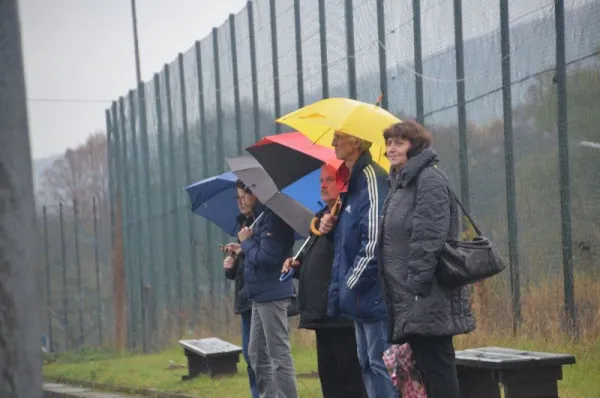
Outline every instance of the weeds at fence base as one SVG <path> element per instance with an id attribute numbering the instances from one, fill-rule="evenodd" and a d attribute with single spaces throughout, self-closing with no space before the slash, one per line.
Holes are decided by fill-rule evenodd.
<path id="1" fill-rule="evenodd" d="M 577 323 L 574 330 L 569 327 L 565 318 L 563 280 L 561 276 L 543 276 L 538 279 L 527 284 L 521 293 L 522 313 L 522 318 L 516 329 L 516 337 L 513 333 L 513 313 L 511 309 L 511 300 L 510 291 L 507 281 L 501 278 L 493 278 L 473 286 L 473 309 L 477 322 L 477 330 L 474 336 L 503 336 L 507 335 L 517 338 L 547 340 L 559 342 L 572 340 L 587 343 L 597 341 L 600 337 L 600 278 L 592 277 L 584 273 L 580 272 L 575 274 L 575 280 L 577 288 L 575 292 Z"/>

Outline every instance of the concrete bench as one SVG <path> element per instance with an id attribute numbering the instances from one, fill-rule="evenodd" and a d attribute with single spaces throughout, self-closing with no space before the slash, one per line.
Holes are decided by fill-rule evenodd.
<path id="1" fill-rule="evenodd" d="M 197 376 L 201 373 L 207 374 L 211 377 L 234 374 L 237 372 L 237 364 L 239 361 L 239 355 L 242 351 L 241 347 L 232 344 L 217 338 L 206 338 L 197 340 L 180 340 L 179 342 L 183 347 L 188 363 L 188 375 L 181 376 L 183 380 L 188 380 Z"/>
<path id="2" fill-rule="evenodd" d="M 500 382 L 503 386 L 505 398 L 558 398 L 558 393 L 557 381 L 562 379 L 562 366 L 575 364 L 575 357 L 571 355 L 526 351 L 494 347 L 484 347 L 486 348 L 469 349 L 456 352 L 456 362 L 462 398 L 500 398 Z"/>

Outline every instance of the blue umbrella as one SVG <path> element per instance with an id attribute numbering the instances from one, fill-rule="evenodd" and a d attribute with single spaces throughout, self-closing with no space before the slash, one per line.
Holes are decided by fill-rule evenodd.
<path id="1" fill-rule="evenodd" d="M 236 236 L 239 228 L 237 218 L 240 215 L 236 199 L 237 193 L 235 184 L 238 178 L 233 172 L 227 172 L 220 175 L 205 179 L 185 187 L 190 199 L 192 212 L 201 216 L 214 223 L 226 233 L 232 237 Z M 319 170 L 309 174 L 285 188 L 281 192 L 314 213 L 320 210 L 323 206 L 320 196 Z M 296 232 L 296 239 L 300 239 L 301 235 Z"/>
<path id="2" fill-rule="evenodd" d="M 191 211 L 207 219 L 215 224 L 231 237 L 236 236 L 239 228 L 237 218 L 241 215 L 237 206 L 236 175 L 230 172 L 227 172 L 220 175 L 205 179 L 188 186 L 185 189 L 190 197 Z"/>

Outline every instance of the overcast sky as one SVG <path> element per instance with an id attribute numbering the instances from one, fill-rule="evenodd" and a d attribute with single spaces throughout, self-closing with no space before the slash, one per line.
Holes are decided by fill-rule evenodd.
<path id="1" fill-rule="evenodd" d="M 97 129 L 105 129 L 105 110 L 113 99 L 126 93 L 135 83 L 135 71 L 130 0 L 19 0 L 25 64 L 30 134 L 33 158 L 62 153 L 68 147 L 73 147 L 83 142 L 89 133 Z M 230 13 L 236 13 L 244 7 L 247 0 L 137 0 L 137 6 L 142 78 L 147 81 L 167 62 L 173 61 L 177 54 L 193 46 L 194 41 L 207 35 L 213 27 L 221 25 Z"/>
<path id="2" fill-rule="evenodd" d="M 88 134 L 98 129 L 105 130 L 105 109 L 116 99 L 135 86 L 135 68 L 130 0 L 19 0 L 25 63 L 31 141 L 33 157 L 39 158 L 63 153 L 66 148 L 76 146 L 84 141 Z M 173 61 L 179 52 L 185 52 L 194 45 L 195 40 L 205 38 L 214 26 L 220 26 L 231 13 L 237 13 L 246 5 L 246 0 L 137 0 L 142 78 L 146 82 L 167 63 Z M 452 3 L 445 0 L 430 0 L 422 10 L 424 56 L 445 50 L 454 44 Z M 391 1 L 386 2 L 388 8 L 394 4 L 386 16 L 389 31 L 386 35 L 388 62 L 391 66 L 403 64 L 412 59 L 412 33 L 410 7 L 408 3 Z M 463 27 L 465 40 L 497 30 L 499 12 L 487 12 L 497 6 L 496 0 L 465 0 L 463 11 Z M 355 11 L 355 32 L 357 36 L 357 54 L 362 54 L 366 49 L 374 53 L 377 48 L 374 1 L 370 4 L 364 1 L 357 2 L 360 8 Z M 511 23 L 551 15 L 553 8 L 553 0 L 529 0 L 511 5 Z M 343 30 L 341 1 L 328 0 L 329 31 Z M 365 52 L 357 62 L 358 74 L 378 68 L 377 57 Z M 302 3 L 301 10 L 308 13 L 317 0 Z M 434 75 L 434 79 L 445 79 L 449 84 L 453 84 L 454 72 L 450 76 Z M 288 10 L 284 10 L 288 18 L 280 24 L 291 23 Z M 263 7 L 267 13 L 269 2 L 262 0 Z M 330 78 L 337 76 L 334 70 L 330 67 Z M 342 70 L 340 79 L 345 82 L 346 76 Z M 287 0 L 282 7 L 291 8 Z M 285 71 L 286 65 L 280 64 L 281 70 Z"/>

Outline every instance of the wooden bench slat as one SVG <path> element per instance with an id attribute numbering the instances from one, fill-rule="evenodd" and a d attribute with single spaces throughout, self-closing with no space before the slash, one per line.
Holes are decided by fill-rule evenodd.
<path id="1" fill-rule="evenodd" d="M 242 348 L 215 337 L 196 340 L 180 340 L 179 343 L 183 346 L 188 362 L 188 375 L 181 376 L 183 380 L 188 380 L 198 376 L 200 373 L 205 373 L 213 377 L 229 374 L 233 374 L 237 372 L 237 364 L 239 361 L 239 354 L 242 353 Z"/>
<path id="2" fill-rule="evenodd" d="M 486 347 L 482 348 L 474 348 L 456 352 L 456 365 L 462 398 L 472 398 L 489 397 L 500 398 L 499 382 L 503 384 L 505 398 L 558 398 L 557 381 L 562 379 L 562 366 L 575 364 L 575 357 L 571 355 L 521 350 L 497 347 Z"/>
<path id="3" fill-rule="evenodd" d="M 527 351 L 507 348 L 499 347 L 487 347 L 483 348 L 469 349 L 466 351 L 475 351 L 485 353 L 504 354 L 509 355 L 513 355 L 521 357 L 532 357 L 540 359 L 552 358 L 551 359 L 563 358 L 566 360 L 574 359 L 574 356 L 568 354 L 552 353 L 545 352 Z"/>
<path id="4" fill-rule="evenodd" d="M 547 366 L 575 364 L 575 357 L 571 355 L 537 352 L 519 350 L 496 347 L 488 347 L 484 348 L 469 349 L 456 352 L 456 365 L 479 368 L 500 369 L 534 366 Z"/>
<path id="5" fill-rule="evenodd" d="M 199 340 L 180 340 L 179 343 L 185 348 L 201 356 L 212 356 L 225 355 L 242 352 L 242 348 L 233 344 L 229 343 L 217 338 L 207 338 Z"/>

